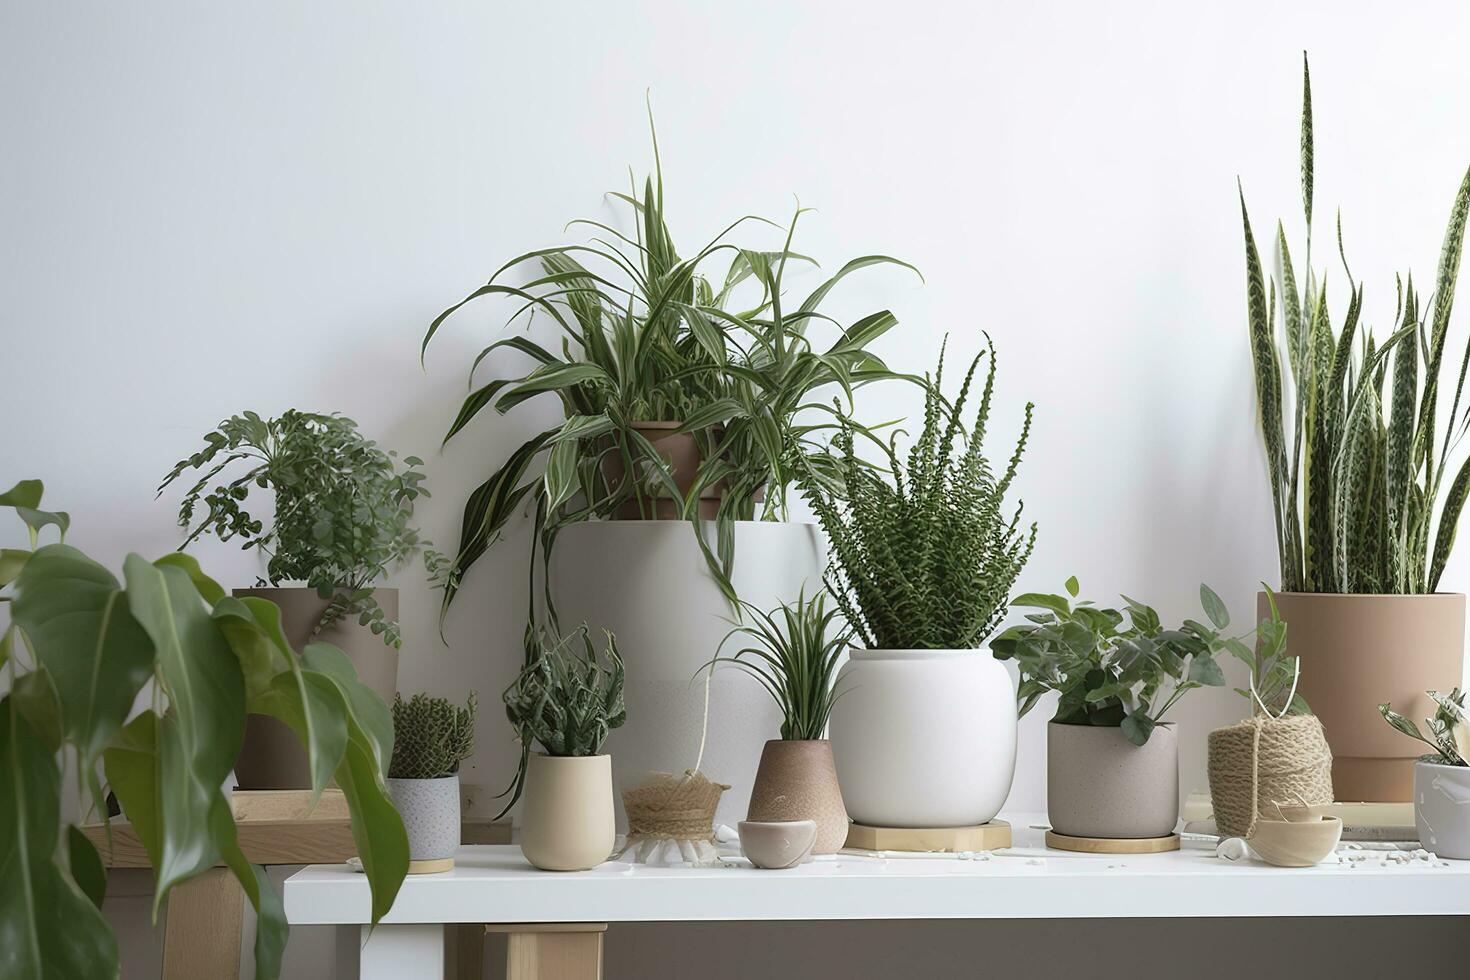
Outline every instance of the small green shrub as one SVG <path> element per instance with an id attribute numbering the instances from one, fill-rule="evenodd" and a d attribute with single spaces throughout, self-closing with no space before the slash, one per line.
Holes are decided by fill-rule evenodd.
<path id="1" fill-rule="evenodd" d="M 394 741 L 389 776 L 401 779 L 436 779 L 455 774 L 461 762 L 473 753 L 476 698 L 471 692 L 464 707 L 460 708 L 444 698 L 434 698 L 421 693 L 404 702 L 401 695 L 395 695 L 393 706 Z"/>

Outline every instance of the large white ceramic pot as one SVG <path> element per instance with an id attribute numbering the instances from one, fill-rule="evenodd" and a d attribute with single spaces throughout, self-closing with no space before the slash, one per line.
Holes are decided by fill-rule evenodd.
<path id="1" fill-rule="evenodd" d="M 732 610 L 710 573 L 689 521 L 612 521 L 577 524 L 560 531 L 550 566 L 551 586 L 560 621 L 566 629 L 585 622 L 595 631 L 612 630 L 626 664 L 627 724 L 611 733 L 606 749 L 613 755 L 615 784 L 621 789 L 639 781 L 650 771 L 681 773 L 699 759 L 705 707 L 703 668 L 731 629 Z M 762 686 L 740 670 L 722 666 L 714 672 L 710 687 L 708 730 L 701 769 L 712 780 L 733 786 L 723 797 L 715 819 L 731 827 L 744 818 L 765 741 L 780 729 L 780 713 Z M 808 595 L 820 587 L 825 552 L 817 527 L 808 523 L 736 522 L 733 583 L 740 597 L 762 609 L 771 609 L 778 599 L 794 603 L 803 587 Z M 706 532 L 713 548 L 714 524 L 705 523 Z"/>
<path id="2" fill-rule="evenodd" d="M 1470 767 L 1442 765 L 1419 760 L 1414 768 L 1414 794 L 1415 818 L 1421 845 L 1443 858 L 1470 860 Z"/>
<path id="3" fill-rule="evenodd" d="M 1016 687 L 1006 668 L 986 652 L 974 650 L 852 650 L 836 681 L 837 698 L 831 714 L 829 734 L 843 800 L 853 821 L 867 826 L 922 828 L 964 827 L 986 823 L 997 815 L 1009 793 L 1014 770 L 1017 732 Z"/>
<path id="4" fill-rule="evenodd" d="M 521 847 L 524 856 L 538 869 L 556 871 L 573 871 L 593 868 L 608 858 L 615 843 L 615 824 L 610 757 L 606 755 L 583 757 L 552 757 L 534 752 L 529 757 L 523 796 Z"/>

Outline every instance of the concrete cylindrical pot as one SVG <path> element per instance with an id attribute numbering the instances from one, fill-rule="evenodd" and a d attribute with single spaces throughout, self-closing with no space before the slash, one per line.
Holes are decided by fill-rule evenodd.
<path id="1" fill-rule="evenodd" d="M 1407 717 L 1427 717 L 1436 707 L 1423 693 L 1428 690 L 1450 690 L 1462 682 L 1466 598 L 1463 594 L 1401 595 L 1352 595 L 1276 592 L 1280 615 L 1289 625 L 1288 650 L 1302 659 L 1299 691 L 1323 725 L 1333 756 L 1333 780 L 1336 799 L 1341 802 L 1408 801 L 1413 796 L 1413 745 L 1384 723 L 1376 706 L 1387 701 Z M 1258 598 L 1258 618 L 1270 615 L 1265 593 Z"/>
<path id="2" fill-rule="evenodd" d="M 831 854 L 842 848 L 847 838 L 849 822 L 834 765 L 830 742 L 826 740 L 776 740 L 767 741 L 762 753 L 750 799 L 747 820 L 753 822 L 814 821 L 817 834 L 811 851 L 815 854 Z"/>
<path id="3" fill-rule="evenodd" d="M 1334 800 L 1331 773 L 1332 755 L 1319 720 L 1311 715 L 1290 715 L 1279 718 L 1259 716 L 1211 732 L 1208 737 L 1208 775 L 1214 818 L 1221 837 L 1249 837 L 1259 816 L 1276 814 L 1275 804 L 1304 803 L 1310 806 L 1329 804 Z"/>
<path id="4" fill-rule="evenodd" d="M 1067 836 L 1124 839 L 1146 839 L 1166 836 L 1174 832 L 1179 812 L 1178 749 L 1177 733 L 1172 723 L 1159 723 L 1142 747 L 1130 742 L 1119 727 L 1048 723 L 1048 816 L 1053 832 Z"/>
<path id="5" fill-rule="evenodd" d="M 628 668 L 624 691 L 628 722 L 611 733 L 605 750 L 612 754 L 616 786 L 622 791 L 642 783 L 650 772 L 683 773 L 702 756 L 701 769 L 711 780 L 733 787 L 721 798 L 715 822 L 733 826 L 743 819 L 765 738 L 782 724 L 779 710 L 766 691 L 738 670 L 722 666 L 707 675 L 703 670 L 729 632 L 732 609 L 711 575 L 689 521 L 599 521 L 573 525 L 560 530 L 550 566 L 551 588 L 563 625 L 587 623 L 596 635 L 603 629 L 613 631 Z M 825 555 L 820 534 L 812 523 L 735 522 L 735 562 L 731 581 L 740 597 L 763 610 L 820 588 Z M 705 728 L 705 676 L 709 677 L 708 732 Z M 715 527 L 706 523 L 701 527 L 713 546 Z"/>
<path id="6" fill-rule="evenodd" d="M 402 819 L 408 839 L 410 856 L 409 873 L 427 873 L 446 870 L 453 865 L 454 854 L 460 843 L 461 819 L 458 774 L 432 779 L 388 778 L 388 784 L 391 798 Z"/>
<path id="7" fill-rule="evenodd" d="M 1421 846 L 1443 858 L 1470 860 L 1470 767 L 1444 765 L 1420 761 L 1414 766 L 1414 813 Z"/>
<path id="8" fill-rule="evenodd" d="M 521 849 L 527 860 L 541 870 L 560 871 L 587 870 L 607 860 L 615 843 L 615 823 L 610 756 L 553 757 L 533 752 L 529 757 L 521 806 Z"/>
<path id="9" fill-rule="evenodd" d="M 390 705 L 397 687 L 398 651 L 350 616 L 328 628 L 315 632 L 330 600 L 321 598 L 313 588 L 303 587 L 235 589 L 232 593 L 238 597 L 251 596 L 266 599 L 280 607 L 282 629 L 291 648 L 300 653 L 309 642 L 324 642 L 342 649 L 356 670 L 360 680 Z M 311 789 L 311 778 L 307 757 L 298 737 L 283 723 L 272 717 L 252 714 L 247 716 L 244 742 L 235 766 L 236 784 L 240 789 Z M 376 588 L 373 593 L 388 619 L 398 619 L 399 591 L 395 588 Z"/>
<path id="10" fill-rule="evenodd" d="M 834 683 L 838 694 L 830 716 L 829 734 L 843 800 L 853 821 L 869 826 L 900 828 L 968 827 L 986 823 L 996 816 L 1008 795 L 1014 771 L 1017 724 L 1014 682 L 1005 667 L 986 653 L 974 650 L 853 650 Z"/>

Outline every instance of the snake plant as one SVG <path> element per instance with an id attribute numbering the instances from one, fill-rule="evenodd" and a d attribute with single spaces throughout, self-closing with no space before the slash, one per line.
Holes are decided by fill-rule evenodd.
<path id="1" fill-rule="evenodd" d="M 1411 276 L 1398 281 L 1393 331 L 1380 340 L 1362 321 L 1365 290 L 1349 271 L 1338 216 L 1337 247 L 1348 289 L 1340 328 L 1329 313 L 1326 272 L 1319 276 L 1311 266 L 1314 169 L 1310 73 L 1304 57 L 1300 155 L 1301 184 L 1306 233 L 1305 275 L 1294 266 L 1282 224 L 1276 224 L 1275 245 L 1280 258 L 1268 278 L 1264 272 L 1241 190 L 1246 259 L 1247 317 L 1278 546 L 1282 591 L 1415 594 L 1436 591 L 1452 546 L 1470 483 L 1470 459 L 1451 472 L 1450 459 L 1470 423 L 1470 398 L 1465 391 L 1470 343 L 1442 387 L 1450 320 L 1470 200 L 1470 169 L 1466 173 L 1453 202 L 1433 283 L 1427 296 Z M 1278 305 L 1285 344 L 1284 359 L 1278 336 Z"/>

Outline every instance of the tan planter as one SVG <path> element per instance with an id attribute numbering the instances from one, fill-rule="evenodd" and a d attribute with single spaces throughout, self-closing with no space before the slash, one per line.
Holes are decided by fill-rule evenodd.
<path id="1" fill-rule="evenodd" d="M 533 752 L 529 757 L 521 811 L 521 849 L 527 860 L 541 870 L 558 871 L 588 870 L 607 860 L 615 844 L 615 823 L 612 787 L 611 757 L 607 755 L 584 757 L 551 757 Z"/>
<path id="2" fill-rule="evenodd" d="M 1448 691 L 1462 682 L 1466 598 L 1463 594 L 1403 595 L 1351 595 L 1308 593 L 1276 593 L 1279 612 L 1288 625 L 1288 649 L 1301 658 L 1300 692 L 1323 725 L 1332 752 L 1334 793 L 1339 802 L 1387 802 L 1412 800 L 1415 746 L 1383 721 L 1377 706 L 1387 701 L 1410 719 L 1431 716 L 1435 705 L 1423 694 L 1427 690 Z M 1269 615 L 1266 594 L 1259 594 L 1258 617 Z"/>
<path id="3" fill-rule="evenodd" d="M 830 742 L 825 740 L 777 740 L 766 741 L 752 791 L 747 820 L 757 822 L 813 821 L 816 825 L 816 837 L 812 849 L 813 854 L 831 854 L 839 850 L 846 842 L 849 822 L 834 767 Z"/>
<path id="4" fill-rule="evenodd" d="M 1254 717 L 1235 725 L 1215 730 L 1208 735 L 1208 776 L 1215 822 L 1221 837 L 1250 837 L 1260 816 L 1281 817 L 1274 805 L 1298 802 L 1316 806 L 1333 803 L 1332 758 L 1320 721 L 1312 715 L 1297 715 L 1280 718 Z"/>
<path id="5" fill-rule="evenodd" d="M 661 496 L 652 501 L 652 520 L 679 520 L 683 500 L 693 486 L 700 467 L 704 461 L 693 433 L 675 433 L 682 423 L 670 422 L 634 422 L 631 427 L 650 441 L 671 466 L 674 479 L 682 497 L 678 502 Z M 699 497 L 698 515 L 701 519 L 714 520 L 728 485 L 727 480 L 720 480 L 714 485 L 703 489 Z M 622 455 L 615 450 L 604 455 L 601 460 L 603 475 L 609 486 L 615 486 L 623 480 L 624 466 Z M 615 518 L 625 520 L 645 519 L 646 513 L 640 510 L 638 500 L 634 498 L 623 503 L 614 513 Z M 763 491 L 756 491 L 755 500 L 763 500 Z M 717 439 L 723 430 L 717 425 L 714 429 Z"/>
<path id="6" fill-rule="evenodd" d="M 313 633 L 329 601 L 319 597 L 313 588 L 237 588 L 233 593 L 236 597 L 253 596 L 273 601 L 281 610 L 282 627 L 288 642 L 298 654 L 310 642 L 326 642 L 341 649 L 352 663 L 360 679 L 388 704 L 392 701 L 397 685 L 398 652 L 352 617 L 318 633 Z M 235 769 L 237 786 L 242 789 L 308 789 L 312 787 L 307 757 L 297 736 L 285 724 L 270 716 L 247 715 L 245 738 Z M 377 588 L 374 593 L 387 618 L 398 619 L 399 594 L 396 588 Z"/>

